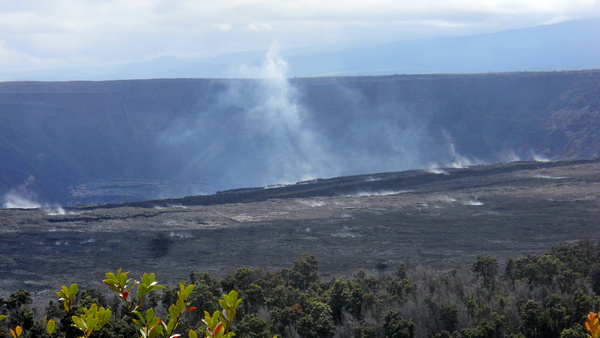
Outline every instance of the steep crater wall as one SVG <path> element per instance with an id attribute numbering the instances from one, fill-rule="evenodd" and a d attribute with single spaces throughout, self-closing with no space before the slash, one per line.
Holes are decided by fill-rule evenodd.
<path id="1" fill-rule="evenodd" d="M 0 196 L 16 196 L 42 204 L 80 204 L 118 202 L 194 195 L 227 189 L 293 182 L 319 177 L 331 177 L 420 168 L 543 159 L 557 160 L 591 158 L 600 155 L 600 71 L 579 71 L 461 75 L 430 75 L 253 80 L 175 79 L 90 82 L 0 82 Z"/>

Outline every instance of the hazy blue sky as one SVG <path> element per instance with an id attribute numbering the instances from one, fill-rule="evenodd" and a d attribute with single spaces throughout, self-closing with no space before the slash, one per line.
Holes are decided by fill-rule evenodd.
<path id="1" fill-rule="evenodd" d="M 329 48 L 344 48 L 411 39 L 479 34 L 529 27 L 577 19 L 600 17 L 600 0 L 339 0 L 333 1 L 311 0 L 54 0 L 25 0 L 21 1 L 1 1 L 0 6 L 0 73 L 74 67 L 91 67 L 144 62 L 163 57 L 173 57 L 184 60 L 210 58 L 229 53 L 268 50 L 273 41 L 277 41 L 281 49 L 303 48 L 308 51 Z"/>

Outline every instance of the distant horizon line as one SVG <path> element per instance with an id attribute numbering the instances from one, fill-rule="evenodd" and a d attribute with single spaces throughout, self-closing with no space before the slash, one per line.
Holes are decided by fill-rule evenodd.
<path id="1" fill-rule="evenodd" d="M 295 76 L 285 77 L 288 80 L 339 78 L 363 78 L 372 77 L 421 76 L 450 76 L 463 75 L 467 76 L 474 75 L 484 75 L 524 73 L 570 73 L 593 72 L 600 72 L 600 67 L 596 68 L 573 69 L 551 70 L 524 70 L 502 71 L 474 72 L 456 72 L 408 73 L 371 74 L 343 75 L 302 76 Z M 231 80 L 238 81 L 268 80 L 273 78 L 265 77 L 150 77 L 148 78 L 122 78 L 93 80 L 85 79 L 61 80 L 0 80 L 0 83 L 57 83 L 80 82 L 116 82 L 139 81 L 186 80 L 208 80 L 227 81 Z"/>

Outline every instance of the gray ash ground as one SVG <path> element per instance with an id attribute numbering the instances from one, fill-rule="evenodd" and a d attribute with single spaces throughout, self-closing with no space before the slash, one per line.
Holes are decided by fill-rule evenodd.
<path id="1" fill-rule="evenodd" d="M 224 192 L 217 197 L 69 208 L 62 214 L 51 215 L 40 210 L 0 210 L 0 295 L 5 297 L 18 289 L 29 289 L 36 299 L 49 299 L 61 285 L 77 282 L 83 287 L 100 287 L 105 272 L 123 268 L 135 278 L 145 272 L 155 272 L 159 281 L 171 285 L 188 278 L 190 271 L 207 271 L 217 277 L 222 277 L 243 266 L 276 270 L 288 267 L 302 254 L 313 253 L 319 260 L 321 277 L 327 279 L 336 276 L 350 277 L 361 268 L 372 274 L 393 274 L 400 263 L 407 263 L 409 267 L 423 266 L 438 271 L 445 271 L 458 264 L 470 266 L 478 254 L 489 254 L 503 262 L 506 258 L 542 253 L 556 244 L 574 242 L 584 239 L 600 240 L 600 159 L 568 162 L 515 163 L 450 170 L 437 174 L 420 171 L 360 176 L 315 181 L 289 187 Z"/>

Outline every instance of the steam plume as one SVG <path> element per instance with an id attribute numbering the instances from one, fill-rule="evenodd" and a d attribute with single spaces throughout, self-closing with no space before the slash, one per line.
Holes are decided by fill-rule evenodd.
<path id="1" fill-rule="evenodd" d="M 262 78 L 256 92 L 261 98 L 257 105 L 248 110 L 245 115 L 247 125 L 254 137 L 265 141 L 262 145 L 262 149 L 256 149 L 265 155 L 262 159 L 265 172 L 266 183 L 288 183 L 320 177 L 330 176 L 334 170 L 327 165 L 329 156 L 320 145 L 318 137 L 310 127 L 308 121 L 309 115 L 297 101 L 297 94 L 286 78 L 287 64 L 279 54 L 277 45 L 273 44 L 268 53 L 260 74 Z"/>
<path id="2" fill-rule="evenodd" d="M 160 134 L 159 141 L 169 153 L 177 154 L 182 165 L 178 170 L 180 183 L 201 182 L 206 187 L 193 193 L 212 192 L 219 189 L 291 183 L 318 177 L 330 177 L 338 172 L 323 144 L 325 143 L 313 127 L 310 115 L 299 102 L 296 90 L 286 79 L 287 64 L 280 56 L 275 43 L 268 52 L 262 66 L 254 68 L 245 67 L 240 70 L 244 78 L 252 79 L 227 81 L 223 91 L 209 101 L 199 104 L 199 110 L 186 117 L 173 122 L 172 126 Z"/>
<path id="3" fill-rule="evenodd" d="M 29 176 L 27 180 L 21 185 L 15 189 L 11 189 L 3 198 L 3 207 L 9 209 L 31 209 L 40 208 L 41 204 L 37 202 L 38 197 L 36 193 L 28 189 L 28 188 L 35 180 L 33 176 Z"/>
<path id="4" fill-rule="evenodd" d="M 28 187 L 34 183 L 35 179 L 33 176 L 29 176 L 25 182 L 16 188 L 11 190 L 3 196 L 3 208 L 10 209 L 40 209 L 50 216 L 63 215 L 68 213 L 59 205 L 53 205 L 46 203 L 43 204 L 39 202 L 38 195 Z M 70 211 L 69 214 L 73 214 Z"/>

